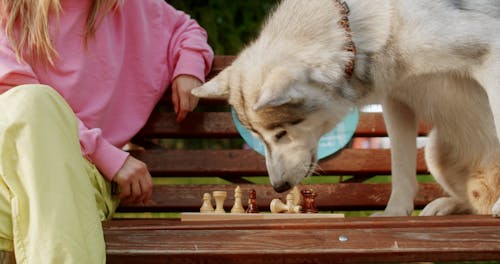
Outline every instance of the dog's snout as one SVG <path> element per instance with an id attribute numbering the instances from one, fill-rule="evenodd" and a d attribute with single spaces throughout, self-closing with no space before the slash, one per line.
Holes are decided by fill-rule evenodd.
<path id="1" fill-rule="evenodd" d="M 288 182 L 284 182 L 279 184 L 273 185 L 274 190 L 279 193 L 282 193 L 289 190 L 292 187 L 290 183 Z"/>

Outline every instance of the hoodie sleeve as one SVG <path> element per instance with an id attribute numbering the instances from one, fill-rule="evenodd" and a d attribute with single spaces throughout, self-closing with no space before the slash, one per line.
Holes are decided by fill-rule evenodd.
<path id="1" fill-rule="evenodd" d="M 2 37 L 3 33 L 0 33 L 0 94 L 1 94 L 14 87 L 25 84 L 38 84 L 39 82 L 34 72 L 30 66 L 26 62 L 20 61 L 19 62 L 17 58 L 7 39 L 3 35 Z"/>
<path id="2" fill-rule="evenodd" d="M 205 77 L 209 72 L 211 68 L 214 54 L 207 42 L 207 33 L 196 21 L 192 19 L 186 14 L 177 10 L 165 3 L 165 27 L 171 29 L 169 44 L 168 56 L 170 68 L 173 69 L 172 80 L 181 75 L 191 75 L 196 77 L 204 83 Z"/>
<path id="3" fill-rule="evenodd" d="M 79 137 L 82 154 L 98 168 L 108 180 L 111 180 L 124 163 L 129 154 L 126 152 L 114 146 L 103 138 L 100 129 L 88 129 L 79 118 L 76 118 L 78 122 Z M 8 41 L 4 38 L 0 31 L 0 94 L 5 92 L 14 87 L 25 84 L 36 84 L 40 83 L 36 75 L 31 67 L 28 63 L 18 60 Z"/>
<path id="4" fill-rule="evenodd" d="M 107 179 L 111 181 L 115 175 L 123 165 L 129 154 L 121 149 L 116 147 L 103 138 L 101 129 L 96 128 L 92 129 L 87 128 L 80 119 L 78 119 L 79 135 L 82 152 L 85 157 L 94 164 Z"/>

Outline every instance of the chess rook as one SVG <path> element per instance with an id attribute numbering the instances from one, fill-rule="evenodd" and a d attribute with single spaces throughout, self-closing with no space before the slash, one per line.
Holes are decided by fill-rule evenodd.
<path id="1" fill-rule="evenodd" d="M 316 193 L 311 190 L 302 190 L 301 193 L 303 197 L 303 212 L 306 213 L 318 213 L 318 211 L 315 206 L 315 199 L 317 195 Z"/>
<path id="2" fill-rule="evenodd" d="M 214 191 L 212 194 L 214 198 L 216 204 L 215 213 L 225 213 L 224 207 L 224 202 L 227 196 L 227 192 L 223 191 Z"/>

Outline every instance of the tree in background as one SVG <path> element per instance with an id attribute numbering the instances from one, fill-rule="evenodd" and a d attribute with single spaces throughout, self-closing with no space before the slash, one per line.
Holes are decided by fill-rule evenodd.
<path id="1" fill-rule="evenodd" d="M 266 16 L 278 1 L 274 0 L 229 1 L 227 0 L 167 0 L 168 3 L 178 9 L 184 11 L 197 20 L 199 24 L 207 30 L 209 37 L 209 44 L 213 47 L 215 54 L 222 55 L 235 55 L 248 43 L 252 41 L 257 35 Z"/>

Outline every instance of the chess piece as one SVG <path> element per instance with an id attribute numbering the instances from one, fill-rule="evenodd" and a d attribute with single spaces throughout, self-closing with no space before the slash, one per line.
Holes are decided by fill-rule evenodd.
<path id="1" fill-rule="evenodd" d="M 210 193 L 204 193 L 203 198 L 203 202 L 201 207 L 200 208 L 200 212 L 203 213 L 213 213 L 214 211 L 214 209 L 211 202 L 211 197 Z"/>
<path id="2" fill-rule="evenodd" d="M 200 209 L 200 212 L 203 213 L 213 213 L 214 211 L 214 209 L 211 202 L 211 195 L 208 193 L 204 193 L 203 198 L 203 203 Z"/>
<path id="3" fill-rule="evenodd" d="M 304 213 L 318 213 L 318 211 L 315 206 L 315 199 L 317 195 L 316 193 L 311 190 L 303 190 L 301 191 L 303 198 L 303 209 Z"/>
<path id="4" fill-rule="evenodd" d="M 259 210 L 256 203 L 256 191 L 253 189 L 252 188 L 249 192 L 249 196 L 248 205 L 246 212 L 247 213 L 259 213 Z"/>
<path id="5" fill-rule="evenodd" d="M 302 204 L 302 196 L 300 191 L 298 187 L 299 186 L 295 186 L 289 193 L 293 194 L 294 199 L 293 203 L 296 205 L 298 205 Z"/>
<path id="6" fill-rule="evenodd" d="M 224 207 L 224 202 L 227 196 L 227 193 L 224 191 L 214 191 L 212 195 L 213 195 L 216 205 L 215 211 L 213 212 L 218 213 L 225 213 Z"/>
<path id="7" fill-rule="evenodd" d="M 285 205 L 280 199 L 273 199 L 271 202 L 270 207 L 270 211 L 273 213 L 300 213 L 301 211 L 301 206 L 298 205 L 294 203 L 295 199 L 293 192 L 286 195 L 286 199 L 287 201 Z"/>
<path id="8" fill-rule="evenodd" d="M 288 193 L 286 199 L 287 201 L 288 213 L 301 213 L 301 211 L 302 207 L 296 203 L 295 204 L 296 199 L 295 198 L 295 194 L 291 193 Z"/>
<path id="9" fill-rule="evenodd" d="M 271 213 L 281 213 L 288 212 L 288 206 L 279 199 L 277 198 L 275 199 L 273 199 L 270 204 L 270 209 Z"/>
<path id="10" fill-rule="evenodd" d="M 242 205 L 242 191 L 240 187 L 241 186 L 237 186 L 235 190 L 234 197 L 235 199 L 234 204 L 231 210 L 231 213 L 244 213 L 245 211 Z"/>

